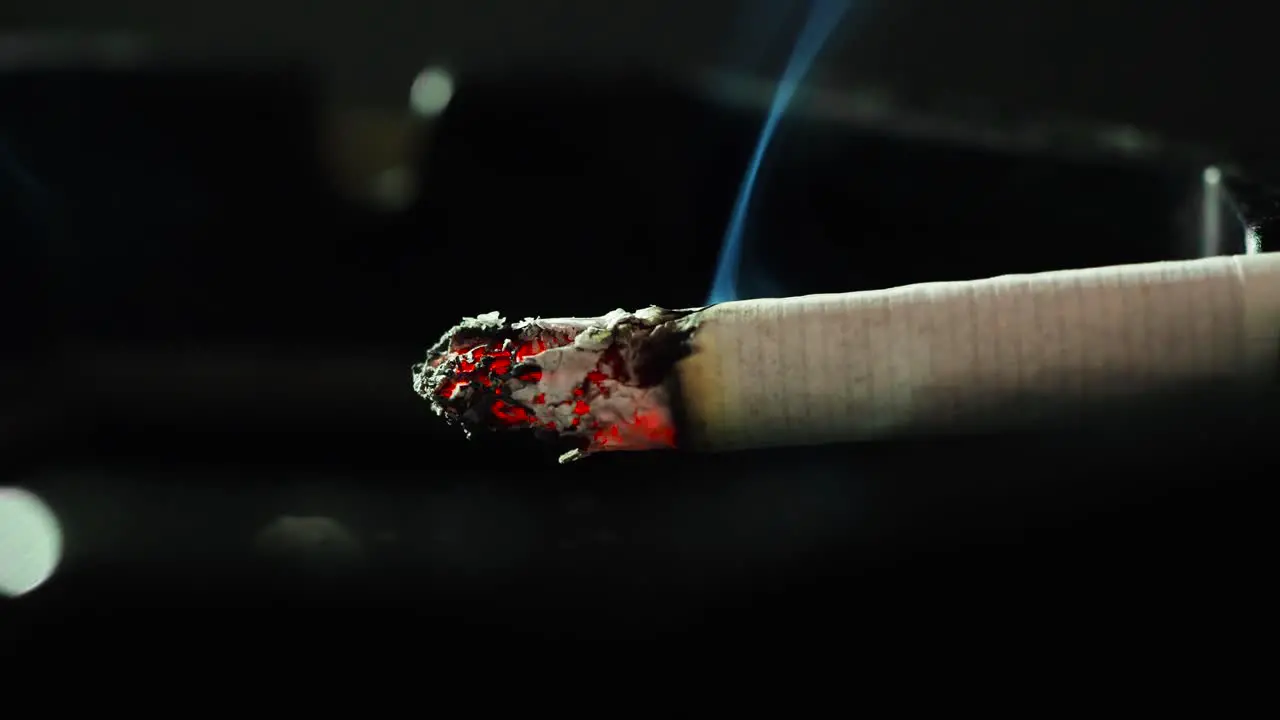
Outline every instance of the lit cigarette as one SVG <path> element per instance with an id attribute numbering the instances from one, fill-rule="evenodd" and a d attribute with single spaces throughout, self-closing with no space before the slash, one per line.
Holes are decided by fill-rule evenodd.
<path id="1" fill-rule="evenodd" d="M 616 311 L 600 318 L 532 319 L 509 325 L 495 313 L 468 320 L 447 334 L 414 369 L 414 389 L 431 401 L 437 412 L 468 430 L 529 429 L 570 446 L 562 461 L 601 451 L 680 447 L 712 451 L 853 441 L 959 428 L 993 410 L 1034 413 L 1040 408 L 1158 391 L 1183 382 L 1213 378 L 1270 379 L 1280 371 L 1280 252 L 1000 277 L 978 281 L 931 283 L 877 291 L 731 302 L 693 310 Z"/>

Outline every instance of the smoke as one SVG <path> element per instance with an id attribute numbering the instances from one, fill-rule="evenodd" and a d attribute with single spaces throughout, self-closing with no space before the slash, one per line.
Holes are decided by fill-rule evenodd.
<path id="1" fill-rule="evenodd" d="M 808 72 L 819 52 L 852 4 L 851 0 L 811 0 L 808 14 L 804 25 L 796 40 L 769 107 L 768 113 L 745 171 L 723 240 L 709 296 L 708 304 L 740 299 L 739 279 L 741 270 L 744 231 L 758 175 L 770 144 L 779 124 L 800 84 Z M 758 7 L 752 14 L 753 20 L 759 20 L 761 14 Z M 755 34 L 759 29 L 753 26 L 750 31 Z"/>

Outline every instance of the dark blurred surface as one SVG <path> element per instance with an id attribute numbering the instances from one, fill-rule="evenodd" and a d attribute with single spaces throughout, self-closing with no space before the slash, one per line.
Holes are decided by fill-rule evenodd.
<path id="1" fill-rule="evenodd" d="M 1168 0 L 1157 5 L 1143 0 L 978 0 L 959 5 L 948 0 L 854 0 L 852 12 L 820 59 L 814 81 L 837 90 L 868 84 L 908 94 L 922 102 L 989 103 L 1005 114 L 1085 117 L 1200 142 L 1239 144 L 1242 151 L 1276 149 L 1277 110 L 1266 99 L 1272 81 L 1271 28 L 1249 0 Z M 47 0 L 41 3 L 11 3 L 0 11 L 0 23 L 21 29 L 113 33 L 166 58 L 244 62 L 244 58 L 303 58 L 322 72 L 325 92 L 339 101 L 399 107 L 415 74 L 426 64 L 443 64 L 461 74 L 518 72 L 530 69 L 639 68 L 668 75 L 719 66 L 775 79 L 808 5 L 757 0 L 725 0 L 600 3 L 554 0 L 529 3 L 518 0 L 371 0 L 367 2 L 276 0 L 200 0 L 179 5 L 159 0 L 140 0 L 109 6 L 90 0 Z"/>
<path id="2" fill-rule="evenodd" d="M 0 72 L 0 268 L 8 338 L 0 421 L 0 485 L 21 485 L 45 497 L 65 527 L 65 560 L 50 583 L 12 604 L 33 638 L 121 632 L 119 612 L 146 608 L 154 624 L 165 610 L 232 610 L 308 627 L 301 609 L 347 610 L 351 627 L 372 623 L 367 608 L 409 608 L 426 630 L 463 635 L 685 631 L 824 633 L 903 618 L 908 625 L 1027 627 L 1058 634 L 1122 624 L 1140 633 L 1175 617 L 1188 634 L 1247 621 L 1260 530 L 1245 513 L 1256 479 L 1273 477 L 1274 391 L 1188 387 L 1185 394 L 1005 435 L 701 457 L 662 453 L 597 458 L 562 468 L 498 448 L 478 449 L 436 422 L 409 387 L 409 366 L 457 317 L 498 309 L 510 316 L 584 314 L 646 305 L 689 306 L 704 301 L 725 221 L 761 120 L 759 108 L 723 105 L 684 80 L 660 73 L 497 71 L 466 79 L 412 161 L 417 200 L 398 213 L 375 212 L 337 193 L 318 156 L 322 122 L 314 79 L 304 71 L 62 68 Z M 873 126 L 800 115 L 785 123 L 766 168 L 751 226 L 744 290 L 753 295 L 835 291 L 1202 254 L 1203 154 L 1174 149 L 1139 158 L 992 149 L 989 144 L 903 135 L 892 120 Z M 1244 229 L 1237 224 L 1215 252 L 1238 251 Z"/>

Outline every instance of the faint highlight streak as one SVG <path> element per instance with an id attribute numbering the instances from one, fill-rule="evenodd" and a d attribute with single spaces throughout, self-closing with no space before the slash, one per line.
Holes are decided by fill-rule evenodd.
<path id="1" fill-rule="evenodd" d="M 1202 173 L 1201 230 L 1201 257 L 1210 257 L 1220 255 L 1223 249 L 1222 226 L 1222 203 L 1221 172 L 1216 166 L 1205 167 Z"/>
<path id="2" fill-rule="evenodd" d="M 1247 220 L 1226 186 L 1222 172 L 1217 166 L 1209 166 L 1202 171 L 1201 230 L 1201 257 L 1208 257 L 1236 253 L 1242 250 L 1244 254 L 1255 254 L 1261 251 L 1261 240 L 1256 227 Z M 1230 241 L 1225 236 L 1228 232 L 1231 236 Z"/>
<path id="3" fill-rule="evenodd" d="M 820 50 L 851 5 L 851 0 L 813 0 L 806 22 L 798 37 L 771 102 L 766 119 L 749 162 L 733 208 L 723 241 L 708 302 L 712 304 L 739 299 L 738 281 L 743 247 L 743 233 L 756 182 L 766 153 L 778 126 L 796 91 Z"/>

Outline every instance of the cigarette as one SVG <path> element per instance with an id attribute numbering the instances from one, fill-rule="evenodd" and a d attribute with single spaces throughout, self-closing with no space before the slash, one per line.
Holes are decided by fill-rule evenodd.
<path id="1" fill-rule="evenodd" d="M 677 448 L 711 451 L 849 442 L 970 428 L 975 420 L 999 410 L 1006 417 L 1031 416 L 1050 408 L 1158 392 L 1191 381 L 1220 378 L 1270 381 L 1280 369 L 1280 252 L 996 277 L 977 281 L 926 283 L 884 290 L 730 302 L 682 311 L 651 307 L 632 313 L 619 310 L 597 318 L 528 319 L 510 324 L 496 312 L 469 319 L 448 332 L 413 369 L 414 387 L 440 415 L 469 433 L 524 429 L 565 447 L 562 463 L 602 451 Z"/>

